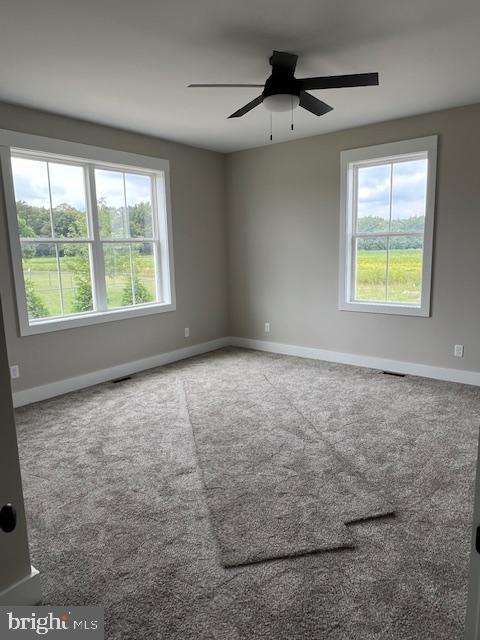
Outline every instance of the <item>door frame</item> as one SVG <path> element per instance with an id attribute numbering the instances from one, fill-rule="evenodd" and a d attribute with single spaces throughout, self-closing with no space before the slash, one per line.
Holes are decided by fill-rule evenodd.
<path id="1" fill-rule="evenodd" d="M 477 456 L 475 491 L 471 539 L 470 568 L 468 590 L 467 611 L 465 625 L 465 640 L 480 640 L 480 435 Z M 477 548 L 477 531 L 479 532 L 478 539 L 478 551 Z"/>

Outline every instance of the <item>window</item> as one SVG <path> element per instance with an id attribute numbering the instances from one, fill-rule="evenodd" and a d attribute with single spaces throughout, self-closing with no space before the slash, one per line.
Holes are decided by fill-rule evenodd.
<path id="1" fill-rule="evenodd" d="M 2 164 L 21 332 L 23 335 L 54 330 L 174 309 L 173 267 L 168 204 L 168 163 L 161 160 L 6 132 L 0 132 Z M 16 136 L 28 144 L 23 147 L 7 143 Z M 73 154 L 51 152 L 51 146 Z"/>
<path id="2" fill-rule="evenodd" d="M 339 308 L 345 310 L 427 316 L 430 312 L 430 294 L 437 136 L 424 138 L 346 151 L 341 153 L 341 226 Z"/>

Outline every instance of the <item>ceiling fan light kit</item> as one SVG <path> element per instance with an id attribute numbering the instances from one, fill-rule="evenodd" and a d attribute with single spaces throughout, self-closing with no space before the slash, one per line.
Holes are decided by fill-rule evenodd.
<path id="1" fill-rule="evenodd" d="M 263 104 L 265 108 L 269 111 L 274 112 L 284 112 L 289 111 L 298 107 L 300 102 L 299 96 L 289 94 L 285 93 L 275 94 L 276 95 L 267 96 L 263 98 Z"/>
<path id="2" fill-rule="evenodd" d="M 229 116 L 229 118 L 237 118 L 244 115 L 262 103 L 270 113 L 292 111 L 292 131 L 293 129 L 293 110 L 300 106 L 314 115 L 322 116 L 334 108 L 307 92 L 307 90 L 314 90 L 379 85 L 378 73 L 369 73 L 332 76 L 314 77 L 298 79 L 294 75 L 298 56 L 287 52 L 274 51 L 269 61 L 273 71 L 264 85 L 252 84 L 192 84 L 188 87 L 218 88 L 225 87 L 263 87 L 262 93 L 257 97 Z"/>

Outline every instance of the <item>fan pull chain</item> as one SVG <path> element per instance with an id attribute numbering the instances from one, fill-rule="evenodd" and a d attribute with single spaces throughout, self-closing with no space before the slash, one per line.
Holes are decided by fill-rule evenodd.
<path id="1" fill-rule="evenodd" d="M 270 141 L 273 141 L 273 124 L 272 113 L 270 110 Z"/>
<path id="2" fill-rule="evenodd" d="M 291 97 L 291 131 L 294 131 L 294 119 L 293 110 L 294 112 L 293 105 L 293 94 Z"/>

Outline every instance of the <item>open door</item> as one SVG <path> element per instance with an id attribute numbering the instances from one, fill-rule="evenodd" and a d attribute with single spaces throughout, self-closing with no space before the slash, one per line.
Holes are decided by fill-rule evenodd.
<path id="1" fill-rule="evenodd" d="M 41 599 L 40 583 L 38 572 L 31 567 L 29 554 L 22 488 L 16 436 L 8 360 L 6 346 L 2 310 L 0 301 L 0 605 L 29 605 L 38 604 Z"/>

